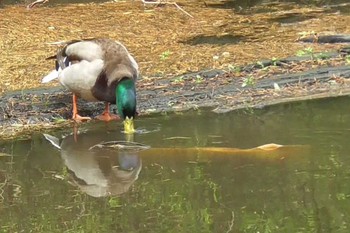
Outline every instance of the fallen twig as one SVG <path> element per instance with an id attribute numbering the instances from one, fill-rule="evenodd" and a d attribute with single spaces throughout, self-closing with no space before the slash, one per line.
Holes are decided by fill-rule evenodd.
<path id="1" fill-rule="evenodd" d="M 28 5 L 27 4 L 27 9 L 31 9 L 32 8 L 36 5 L 39 4 L 43 4 L 48 2 L 50 0 L 37 0 L 32 3 Z"/>
<path id="2" fill-rule="evenodd" d="M 147 3 L 147 5 L 151 4 L 156 5 L 164 4 L 173 5 L 175 6 L 181 11 L 187 15 L 192 18 L 194 18 L 194 17 L 182 8 L 175 2 L 170 2 L 164 1 L 158 0 L 160 1 L 151 1 L 141 0 L 144 5 L 146 5 Z"/>

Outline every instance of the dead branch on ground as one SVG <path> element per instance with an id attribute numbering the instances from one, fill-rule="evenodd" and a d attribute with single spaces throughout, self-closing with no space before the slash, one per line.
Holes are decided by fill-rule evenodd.
<path id="1" fill-rule="evenodd" d="M 192 18 L 194 18 L 194 17 L 182 8 L 175 2 L 161 1 L 163 0 L 153 1 L 141 0 L 144 5 L 156 5 L 156 6 L 165 4 L 172 5 L 176 6 L 178 9 L 187 15 Z"/>
<path id="2" fill-rule="evenodd" d="M 27 4 L 27 9 L 31 9 L 32 8 L 36 5 L 40 4 L 44 4 L 48 2 L 50 0 L 37 0 L 32 3 L 28 5 Z"/>

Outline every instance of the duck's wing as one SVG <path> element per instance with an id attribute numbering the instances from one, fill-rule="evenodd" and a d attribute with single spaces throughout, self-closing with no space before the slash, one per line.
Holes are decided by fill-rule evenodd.
<path id="1" fill-rule="evenodd" d="M 94 40 L 94 41 L 101 49 L 103 53 L 103 59 L 105 64 L 103 77 L 102 78 L 107 81 L 108 86 L 115 82 L 119 82 L 122 78 L 128 78 L 133 79 L 135 82 L 139 74 L 139 68 L 137 63 L 133 56 L 129 53 L 125 46 L 119 42 L 109 39 L 102 38 Z"/>
<path id="2" fill-rule="evenodd" d="M 47 75 L 42 79 L 42 83 L 46 83 L 58 78 L 62 70 L 63 70 L 72 64 L 74 64 L 84 60 L 91 62 L 97 59 L 103 59 L 103 51 L 99 44 L 95 43 L 94 39 L 87 39 L 85 40 L 77 40 L 66 42 L 64 47 L 58 50 L 57 54 L 46 59 L 56 59 L 56 68 Z"/>

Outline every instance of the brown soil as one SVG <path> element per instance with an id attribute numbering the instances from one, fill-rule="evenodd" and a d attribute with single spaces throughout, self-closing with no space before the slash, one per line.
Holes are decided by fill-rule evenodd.
<path id="1" fill-rule="evenodd" d="M 52 62 L 44 60 L 47 56 L 52 55 L 57 50 L 56 46 L 46 44 L 51 42 L 81 38 L 98 37 L 109 37 L 120 41 L 126 45 L 139 63 L 141 73 L 145 78 L 175 76 L 191 71 L 197 71 L 209 68 L 225 68 L 251 63 L 262 59 L 281 58 L 295 55 L 297 51 L 311 46 L 314 51 L 336 50 L 340 45 L 322 44 L 304 44 L 296 42 L 301 33 L 314 32 L 321 34 L 350 33 L 350 16 L 337 14 L 318 8 L 303 8 L 295 4 L 267 5 L 254 8 L 251 12 L 263 12 L 266 7 L 274 13 L 264 13 L 246 14 L 228 9 L 212 8 L 209 2 L 177 2 L 194 17 L 189 17 L 174 6 L 168 5 L 158 7 L 144 6 L 140 1 L 129 1 L 98 4 L 80 4 L 64 5 L 53 7 L 41 6 L 28 10 L 23 6 L 6 7 L 0 10 L 0 47 L 1 51 L 0 62 L 0 93 L 12 90 L 19 90 L 42 86 L 40 79 L 53 68 Z M 231 39 L 236 41 L 230 44 L 192 44 L 198 42 L 201 37 L 213 37 L 219 40 Z M 296 16 L 301 18 L 306 15 L 308 20 L 292 24 L 281 24 L 277 20 Z M 59 84 L 53 82 L 50 86 Z"/>

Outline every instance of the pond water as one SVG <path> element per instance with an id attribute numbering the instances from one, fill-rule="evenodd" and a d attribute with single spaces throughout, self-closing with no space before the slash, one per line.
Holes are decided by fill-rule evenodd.
<path id="1" fill-rule="evenodd" d="M 248 109 L 220 115 L 204 110 L 176 114 L 140 117 L 136 122 L 138 133 L 130 140 L 152 146 L 148 153 L 101 148 L 88 149 L 103 141 L 127 140 L 121 132 L 120 124 L 91 123 L 79 128 L 79 133 L 75 138 L 70 129 L 49 133 L 60 140 L 59 149 L 55 147 L 40 134 L 33 135 L 31 140 L 19 140 L 0 143 L 0 232 L 294 232 L 349 232 L 350 222 L 350 118 L 349 97 L 287 104 L 257 109 Z M 273 150 L 263 154 L 256 150 L 247 149 L 274 142 L 288 147 L 281 155 Z M 229 154 L 190 150 L 195 147 L 206 148 L 219 148 L 226 147 L 243 149 Z"/>

